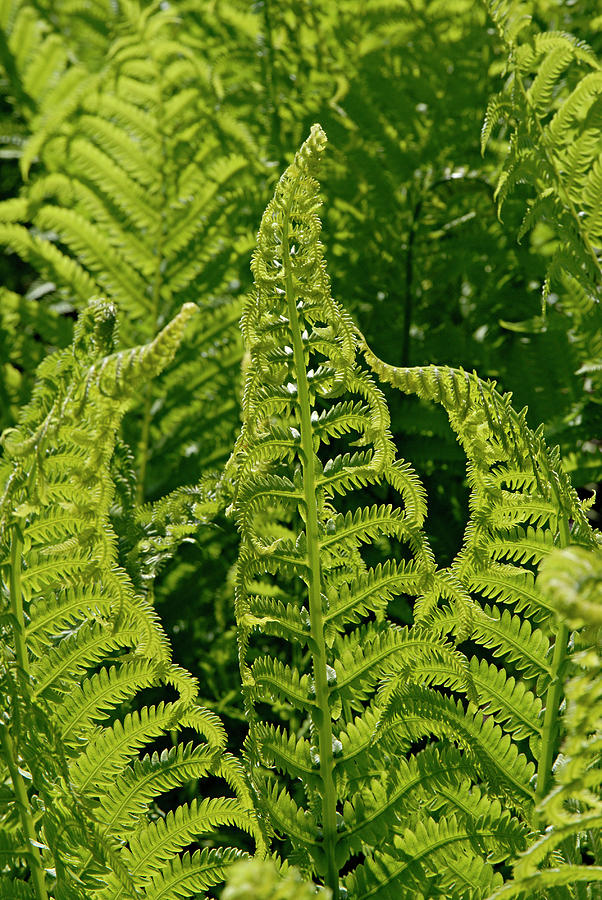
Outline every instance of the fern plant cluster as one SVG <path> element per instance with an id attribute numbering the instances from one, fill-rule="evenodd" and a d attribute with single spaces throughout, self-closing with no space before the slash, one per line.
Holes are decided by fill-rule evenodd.
<path id="1" fill-rule="evenodd" d="M 5 249 L 0 309 L 0 899 L 39 900 L 301 897 L 595 900 L 602 896 L 601 803 L 601 546 L 594 486 L 599 477 L 600 50 L 595 4 L 497 1 L 260 2 L 0 0 L 1 241 Z"/>

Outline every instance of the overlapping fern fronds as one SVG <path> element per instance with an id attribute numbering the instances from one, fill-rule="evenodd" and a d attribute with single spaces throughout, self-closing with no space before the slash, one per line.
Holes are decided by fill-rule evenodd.
<path id="1" fill-rule="evenodd" d="M 18 166 L 33 127 L 51 127 L 59 110 L 72 98 L 76 101 L 91 82 L 86 65 L 74 59 L 64 38 L 49 22 L 41 19 L 39 8 L 24 0 L 4 0 L 0 4 L 0 91 L 2 110 L 0 121 L 0 155 L 2 159 L 2 190 L 11 197 L 5 209 L 9 216 L 23 182 Z M 63 315 L 65 311 L 64 298 L 53 295 L 56 286 L 53 280 L 44 279 L 30 282 L 37 274 L 22 260 L 15 265 L 14 257 L 5 257 L 0 265 L 0 274 L 3 284 L 0 288 L 0 430 L 15 423 L 18 407 L 28 399 L 36 367 L 47 352 L 57 347 L 64 348 L 71 340 L 71 320 Z"/>
<path id="2" fill-rule="evenodd" d="M 35 374 L 24 365 L 27 359 L 37 366 L 43 359 L 50 347 L 64 347 L 71 341 L 72 321 L 58 314 L 56 308 L 36 301 L 35 296 L 22 296 L 0 287 L 0 432 L 16 422 L 19 409 L 29 398 Z"/>
<path id="3" fill-rule="evenodd" d="M 507 735 L 503 738 L 509 750 L 515 740 L 529 739 L 529 756 L 537 770 L 534 799 L 541 801 L 555 784 L 554 771 L 566 723 L 560 715 L 563 698 L 562 678 L 579 663 L 579 655 L 571 652 L 568 622 L 556 620 L 548 582 L 536 578 L 539 568 L 561 548 L 579 544 L 586 559 L 597 544 L 586 516 L 586 510 L 562 468 L 557 450 L 547 449 L 541 428 L 534 432 L 526 425 L 526 410 L 517 413 L 512 408 L 510 395 L 499 395 L 494 383 L 481 381 L 476 375 L 443 367 L 397 368 L 384 364 L 367 349 L 366 358 L 377 374 L 402 390 L 442 404 L 468 458 L 468 479 L 471 492 L 469 517 L 463 547 L 449 568 L 453 581 L 476 602 L 468 635 L 479 648 L 479 655 L 472 658 L 470 667 L 480 704 Z M 436 609 L 439 598 L 435 593 L 423 598 L 417 608 L 417 614 L 445 632 L 454 618 L 446 608 Z M 532 827 L 541 827 L 553 821 L 545 803 L 537 813 L 530 804 L 524 809 Z M 403 715 L 403 699 L 393 704 L 394 715 Z M 562 552 L 580 554 L 579 546 Z M 483 656 L 490 651 L 493 657 L 491 664 Z"/>
<path id="4" fill-rule="evenodd" d="M 113 345 L 116 310 L 112 303 L 94 302 L 77 323 L 73 346 L 46 359 L 39 369 L 35 394 L 22 413 L 17 427 L 4 432 L 0 508 L 0 564 L 2 574 L 0 620 L 5 652 L 0 671 L 2 800 L 0 807 L 3 871 L 0 881 L 0 896 L 13 897 L 14 885 L 23 885 L 23 897 L 79 899 L 83 896 L 106 900 L 130 897 L 193 896 L 218 881 L 239 851 L 209 847 L 180 853 L 220 825 L 241 827 L 255 837 L 261 852 L 262 841 L 239 764 L 224 750 L 226 738 L 220 719 L 197 704 L 197 680 L 171 661 L 168 642 L 152 606 L 135 593 L 125 572 L 117 565 L 116 540 L 109 518 L 114 492 L 110 467 L 119 422 L 138 389 L 171 360 L 196 307 L 188 305 L 146 346 L 116 352 Z M 235 796 L 196 799 L 163 816 L 155 801 L 163 793 L 208 774 L 226 780 Z M 143 701 L 144 691 L 160 687 L 163 699 L 151 706 Z M 190 736 L 186 744 L 164 740 L 184 728 Z"/>
<path id="5" fill-rule="evenodd" d="M 75 89 L 75 102 L 81 94 L 76 88 L 78 83 L 85 89 L 87 66 L 75 62 L 63 37 L 49 21 L 41 18 L 39 6 L 24 0 L 2 0 L 0 7 L 0 63 L 4 76 L 2 92 L 6 100 L 14 105 L 15 116 L 19 131 L 12 143 L 7 133 L 2 135 L 3 142 L 11 143 L 16 151 L 20 150 L 23 140 L 29 136 L 32 121 L 45 107 L 49 115 L 65 103 L 70 89 Z"/>
<path id="6" fill-rule="evenodd" d="M 317 872 L 338 898 L 340 869 L 351 869 L 344 880 L 354 898 L 398 896 L 401 889 L 416 896 L 432 887 L 463 890 L 477 898 L 500 881 L 486 858 L 505 858 L 523 842 L 521 823 L 475 787 L 489 756 L 509 783 L 515 780 L 528 795 L 529 771 L 524 758 L 495 748 L 497 737 L 477 711 L 458 706 L 446 727 L 446 699 L 436 685 L 469 694 L 471 678 L 463 658 L 448 640 L 421 628 L 394 626 L 385 615 L 389 599 L 418 596 L 430 590 L 453 591 L 453 582 L 438 574 L 423 527 L 426 511 L 424 491 L 410 465 L 395 457 L 385 399 L 356 357 L 359 335 L 345 311 L 332 299 L 319 239 L 318 186 L 313 174 L 326 140 L 323 131 L 316 125 L 282 178 L 262 220 L 253 267 L 257 289 L 247 302 L 242 325 L 250 357 L 243 399 L 243 427 L 227 471 L 235 482 L 234 509 L 242 539 L 238 569 L 236 605 L 243 691 L 250 728 L 247 754 L 258 799 L 276 833 L 291 840 L 294 857 L 307 872 Z M 441 740 L 414 755 L 411 725 L 388 730 L 388 749 L 380 749 L 378 723 L 388 703 L 388 687 L 397 678 L 415 700 L 415 717 Z M 388 485 L 399 499 L 398 505 L 361 506 L 365 486 Z M 374 565 L 369 561 L 384 536 L 401 543 L 401 555 Z M 424 835 L 421 852 L 414 858 L 416 834 Z M 461 732 L 465 736 L 460 753 L 453 739 Z M 442 874 L 442 857 L 455 862 Z"/>
<path id="7" fill-rule="evenodd" d="M 240 285 L 241 260 L 245 269 L 252 242 L 244 216 L 231 214 L 234 203 L 251 202 L 254 193 L 243 175 L 250 165 L 249 142 L 215 114 L 215 92 L 204 60 L 178 38 L 178 20 L 173 10 L 126 4 L 115 24 L 103 66 L 84 74 L 75 65 L 53 74 L 62 95 L 41 96 L 21 160 L 22 172 L 29 180 L 18 197 L 0 205 L 0 242 L 27 262 L 68 304 L 80 309 L 91 295 L 107 292 L 120 309 L 124 343 L 130 345 L 150 340 L 184 302 L 202 297 L 207 311 L 192 327 L 190 342 L 159 386 L 143 390 L 140 414 L 131 420 L 127 438 L 136 449 L 140 499 L 179 485 L 188 471 L 210 468 L 227 458 L 236 421 L 235 372 L 241 358 L 235 321 L 240 316 L 232 295 Z M 208 362 L 203 371 L 195 364 L 200 353 Z M 210 449 L 203 435 L 212 432 Z"/>
<path id="8" fill-rule="evenodd" d="M 546 222 L 563 241 L 556 244 L 544 290 L 544 300 L 552 286 L 570 285 L 575 309 L 585 315 L 600 299 L 601 266 L 599 251 L 602 238 L 600 167 L 600 96 L 602 92 L 602 73 L 599 61 L 588 46 L 565 32 L 538 32 L 530 27 L 530 19 L 520 4 L 491 2 L 488 7 L 509 55 L 507 66 L 508 79 L 504 91 L 490 100 L 482 135 L 482 145 L 484 150 L 493 131 L 505 119 L 512 123 L 510 147 L 496 190 L 499 209 L 520 182 L 535 188 L 536 196 L 530 201 L 519 235 L 524 235 L 539 222 Z"/>
<path id="9" fill-rule="evenodd" d="M 578 447 L 599 432 L 599 394 L 602 365 L 602 211 L 602 66 L 589 45 L 564 31 L 537 31 L 523 4 L 502 0 L 487 0 L 486 5 L 495 23 L 507 56 L 505 88 L 490 99 L 482 131 L 482 150 L 502 123 L 510 130 L 507 152 L 495 192 L 500 213 L 507 199 L 516 192 L 519 185 L 527 185 L 526 211 L 518 233 L 519 240 L 532 231 L 532 242 L 547 256 L 547 272 L 543 285 L 543 318 L 535 316 L 521 328 L 546 328 L 546 308 L 552 304 L 560 314 L 555 317 L 566 330 L 571 353 L 575 355 L 582 389 L 572 412 L 572 422 L 580 422 Z M 599 466 L 591 469 L 588 481 L 598 480 Z"/>
<path id="10" fill-rule="evenodd" d="M 515 863 L 512 880 L 493 895 L 492 899 L 525 898 L 548 892 L 568 883 L 583 896 L 598 897 L 602 881 L 602 848 L 600 844 L 600 831 L 602 827 L 602 770 L 600 763 L 602 748 L 602 660 L 600 656 L 600 631 L 602 624 L 602 555 L 601 551 L 587 552 L 579 547 L 553 551 L 542 566 L 539 585 L 559 614 L 560 621 L 568 621 L 571 627 L 579 630 L 577 651 L 574 656 L 576 668 L 565 687 L 567 707 L 564 719 L 565 736 L 552 790 L 541 800 L 539 812 L 551 826 Z M 566 865 L 558 865 L 558 852 L 565 854 Z M 576 850 L 569 856 L 572 841 Z"/>

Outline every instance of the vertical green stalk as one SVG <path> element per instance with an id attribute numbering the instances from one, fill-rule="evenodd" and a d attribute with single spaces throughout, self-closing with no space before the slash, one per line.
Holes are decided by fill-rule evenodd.
<path id="1" fill-rule="evenodd" d="M 22 536 L 19 528 L 15 526 L 13 539 L 11 545 L 10 578 L 9 582 L 11 610 L 14 620 L 15 653 L 17 664 L 17 678 L 20 688 L 24 692 L 29 690 L 29 666 L 25 640 L 23 606 L 21 582 L 21 558 L 23 543 Z"/>
<path id="2" fill-rule="evenodd" d="M 38 839 L 24 779 L 20 771 L 13 741 L 6 723 L 0 725 L 0 739 L 12 782 L 22 827 L 28 846 L 28 857 L 30 862 L 31 880 L 37 900 L 48 900 L 43 866 L 38 846 Z M 29 668 L 25 637 L 21 580 L 21 558 L 23 543 L 19 530 L 15 528 L 11 548 L 9 588 L 17 668 L 17 683 L 19 687 L 19 693 L 28 694 L 30 690 Z M 13 701 L 18 703 L 18 697 Z"/>
<path id="3" fill-rule="evenodd" d="M 306 538 L 309 567 L 309 609 L 311 633 L 316 648 L 312 654 L 315 691 L 318 710 L 314 723 L 317 727 L 320 765 L 320 775 L 323 787 L 322 808 L 323 847 L 326 859 L 326 884 L 332 890 L 333 900 L 339 900 L 338 870 L 335 859 L 336 833 L 336 792 L 334 782 L 334 762 L 332 744 L 332 728 L 327 677 L 327 665 L 321 593 L 321 575 L 320 550 L 314 466 L 313 434 L 304 348 L 296 310 L 296 298 L 289 251 L 289 222 L 287 216 L 283 222 L 282 237 L 282 255 L 285 278 L 286 297 L 292 338 L 297 382 L 301 438 L 304 495 L 306 510 Z"/>
<path id="4" fill-rule="evenodd" d="M 563 681 L 562 677 L 564 665 L 567 655 L 567 648 L 569 631 L 567 625 L 561 624 L 558 629 L 555 640 L 553 657 L 551 669 L 552 677 L 547 690 L 544 721 L 542 737 L 542 747 L 538 767 L 537 776 L 536 799 L 540 800 L 547 795 L 551 785 L 553 756 L 557 750 L 559 726 L 559 707 L 563 691 Z"/>
<path id="5" fill-rule="evenodd" d="M 550 790 L 552 779 L 552 768 L 554 756 L 558 749 L 559 727 L 559 709 L 563 691 L 563 682 L 564 666 L 568 652 L 569 628 L 562 622 L 558 628 L 555 639 L 553 656 L 551 668 L 551 680 L 546 693 L 546 698 L 541 751 L 537 773 L 536 797 L 538 801 L 544 798 Z M 568 523 L 565 514 L 561 512 L 559 525 L 560 537 L 560 547 L 567 547 L 570 542 L 570 533 Z M 557 492 L 553 490 L 557 501 L 560 505 Z"/>

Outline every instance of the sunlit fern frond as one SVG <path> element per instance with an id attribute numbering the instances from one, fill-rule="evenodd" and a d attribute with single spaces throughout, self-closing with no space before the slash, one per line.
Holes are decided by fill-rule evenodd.
<path id="1" fill-rule="evenodd" d="M 197 680 L 173 663 L 167 638 L 151 605 L 135 593 L 127 574 L 117 565 L 116 538 L 108 519 L 114 493 L 109 467 L 120 420 L 138 390 L 172 360 L 189 320 L 199 312 L 190 303 L 147 345 L 119 352 L 114 349 L 115 306 L 98 300 L 80 316 L 71 348 L 49 356 L 40 366 L 35 390 L 16 427 L 4 432 L 0 500 L 2 592 L 0 621 L 6 648 L 0 681 L 5 717 L 1 727 L 3 793 L 1 812 L 4 834 L 25 849 L 12 860 L 9 878 L 29 870 L 39 898 L 42 887 L 63 898 L 106 897 L 158 896 L 167 889 L 192 897 L 200 888 L 218 882 L 238 851 L 212 848 L 181 856 L 181 851 L 221 824 L 244 829 L 263 845 L 239 762 L 224 752 L 226 736 L 219 718 L 197 704 Z M 162 793 L 207 775 L 224 779 L 234 796 L 193 801 L 164 816 L 155 804 Z M 164 750 L 166 738 L 184 729 L 194 742 Z M 145 692 L 159 690 L 160 701 L 145 702 Z"/>
<path id="2" fill-rule="evenodd" d="M 422 628 L 393 626 L 387 619 L 387 605 L 394 596 L 419 597 L 430 591 L 449 592 L 454 588 L 446 573 L 438 573 L 422 526 L 426 515 L 425 492 L 409 464 L 396 458 L 385 399 L 355 356 L 360 336 L 344 309 L 332 299 L 320 241 L 318 184 L 313 173 L 326 141 L 322 129 L 316 126 L 281 179 L 262 220 L 253 267 L 256 287 L 246 304 L 241 327 L 250 356 L 243 395 L 243 426 L 223 483 L 233 483 L 233 508 L 242 537 L 237 576 L 236 606 L 243 691 L 249 723 L 248 756 L 257 796 L 274 830 L 291 841 L 294 858 L 309 872 L 316 872 L 338 897 L 340 871 L 354 856 L 372 853 L 377 843 L 399 863 L 406 857 L 398 835 L 420 822 L 429 827 L 417 792 L 422 788 L 438 798 L 443 781 L 449 728 L 435 751 L 413 757 L 403 729 L 379 743 L 378 723 L 401 682 L 422 693 L 424 715 L 436 717 L 443 697 L 437 688 L 472 691 L 465 659 L 444 636 Z M 441 797 L 436 823 L 454 844 L 462 841 L 461 802 L 447 806 Z M 361 506 L 365 486 L 389 485 L 398 503 Z M 347 886 L 370 884 L 368 896 L 380 889 L 367 862 L 345 878 Z M 400 558 L 372 564 L 383 536 L 401 544 Z M 434 857 L 415 865 L 419 878 L 428 881 Z M 456 716 L 459 732 L 474 715 L 459 705 Z M 395 889 L 403 889 L 407 870 L 400 864 Z M 496 850 L 503 856 L 513 851 L 502 837 Z M 466 778 L 477 779 L 481 770 L 471 762 Z M 409 764 L 391 765 L 405 750 L 409 753 Z M 295 779 L 301 779 L 305 790 L 295 790 Z"/>
<path id="3" fill-rule="evenodd" d="M 600 766 L 602 743 L 602 702 L 601 683 L 602 663 L 599 650 L 602 619 L 602 570 L 600 550 L 588 552 L 578 546 L 552 552 L 542 566 L 539 583 L 563 622 L 568 619 L 571 627 L 581 630 L 576 636 L 577 646 L 573 659 L 572 675 L 565 686 L 567 705 L 564 718 L 565 734 L 552 788 L 539 804 L 539 815 L 552 824 L 514 863 L 512 880 L 492 895 L 492 899 L 547 897 L 554 890 L 570 884 L 584 897 L 597 897 L 602 879 L 602 849 L 600 845 L 600 831 L 602 824 L 602 770 Z"/>
<path id="4" fill-rule="evenodd" d="M 569 622 L 556 619 L 553 587 L 558 581 L 560 558 L 582 559 L 585 573 L 591 570 L 596 540 L 586 516 L 586 510 L 561 465 L 557 448 L 548 450 L 541 428 L 534 432 L 526 425 L 526 409 L 518 413 L 512 409 L 510 395 L 499 395 L 494 384 L 462 371 L 442 367 L 396 368 L 381 362 L 366 348 L 366 360 L 380 376 L 402 390 L 441 403 L 468 458 L 468 479 L 471 490 L 469 519 L 463 547 L 450 567 L 453 575 L 480 605 L 473 615 L 471 640 L 493 651 L 496 667 L 475 656 L 471 662 L 475 690 L 491 719 L 516 735 L 529 733 L 530 757 L 537 766 L 536 797 L 540 802 L 554 787 L 559 769 L 555 761 L 567 728 L 565 717 L 560 718 L 563 674 L 579 664 L 579 656 L 569 638 Z M 433 595 L 423 603 L 422 613 L 438 632 L 450 629 L 450 614 L 434 608 L 439 598 Z M 552 811 L 543 806 L 532 822 L 553 821 Z M 403 718 L 403 695 L 396 700 L 396 714 Z M 506 671 L 496 668 L 500 658 Z M 570 593 L 567 589 L 565 602 L 570 605 Z M 483 605 L 486 598 L 493 606 Z"/>

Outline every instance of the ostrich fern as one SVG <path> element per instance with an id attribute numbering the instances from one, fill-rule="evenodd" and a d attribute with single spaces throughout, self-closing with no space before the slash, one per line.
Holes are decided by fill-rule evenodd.
<path id="1" fill-rule="evenodd" d="M 199 466 L 210 470 L 228 458 L 238 411 L 234 388 L 240 364 L 240 346 L 236 325 L 240 312 L 229 285 L 238 283 L 240 262 L 250 251 L 252 239 L 241 216 L 231 216 L 235 200 L 239 208 L 243 184 L 250 188 L 245 173 L 256 154 L 247 134 L 231 118 L 216 119 L 212 108 L 213 88 L 202 60 L 177 38 L 178 21 L 172 10 L 126 3 L 112 29 L 111 43 L 100 69 L 87 71 L 81 61 L 69 65 L 70 49 L 64 42 L 45 76 L 55 86 L 47 91 L 36 63 L 47 51 L 46 36 L 25 0 L 7 29 L 10 57 L 22 80 L 37 90 L 36 109 L 19 163 L 26 182 L 19 196 L 0 204 L 0 243 L 27 262 L 55 291 L 41 301 L 46 307 L 58 299 L 79 310 L 92 295 L 107 294 L 120 310 L 122 337 L 127 346 L 149 341 L 184 302 L 201 300 L 205 313 L 197 318 L 177 360 L 153 387 L 143 387 L 138 412 L 128 417 L 127 438 L 136 451 L 139 501 L 181 484 Z M 25 33 L 36 52 L 18 52 Z M 208 364 L 201 370 L 195 362 L 202 353 Z"/>
<path id="2" fill-rule="evenodd" d="M 262 848 L 262 840 L 239 764 L 224 750 L 226 737 L 219 718 L 198 706 L 196 679 L 171 662 L 169 645 L 154 610 L 134 591 L 124 571 L 117 565 L 115 536 L 108 519 L 114 492 L 109 466 L 120 421 L 137 390 L 170 361 L 196 308 L 190 304 L 147 346 L 113 352 L 114 305 L 96 301 L 79 318 L 72 347 L 49 357 L 40 367 L 36 389 L 16 428 L 4 432 L 0 507 L 1 627 L 5 650 L 0 670 L 2 709 L 0 767 L 5 790 L 0 807 L 2 867 L 0 897 L 122 900 L 133 897 L 193 896 L 222 878 L 226 867 L 240 853 L 216 847 L 180 854 L 193 840 L 223 824 L 249 830 Z M 196 799 L 161 817 L 153 800 L 170 789 L 209 774 L 227 781 L 236 796 Z M 153 744 L 184 729 L 195 739 L 153 752 Z M 153 705 L 144 704 L 142 691 L 159 687 L 164 699 Z M 28 867 L 31 880 L 22 880 Z"/>
<path id="3" fill-rule="evenodd" d="M 419 897 L 445 890 L 448 896 L 486 897 L 502 880 L 492 866 L 527 848 L 527 834 L 545 827 L 545 815 L 536 805 L 549 791 L 559 739 L 562 674 L 569 662 L 568 625 L 555 626 L 552 608 L 535 577 L 540 563 L 556 545 L 596 546 L 584 510 L 557 458 L 504 396 L 473 375 L 446 369 L 396 369 L 376 359 L 343 309 L 332 299 L 319 238 L 317 164 L 326 136 L 317 125 L 280 182 L 262 220 L 253 267 L 256 289 L 247 302 L 241 326 L 250 355 L 243 399 L 243 426 L 227 471 L 242 540 L 236 583 L 236 602 L 243 695 L 250 725 L 247 752 L 257 800 L 275 833 L 290 839 L 293 859 L 323 880 L 337 898 L 344 889 L 353 897 Z M 448 570 L 437 569 L 424 530 L 425 494 L 409 464 L 395 458 L 384 397 L 356 356 L 361 347 L 376 374 L 404 390 L 442 403 L 468 459 L 471 511 L 463 548 Z M 386 613 L 390 599 L 399 594 L 414 598 L 414 626 L 396 626 Z M 402 559 L 373 565 L 365 547 L 375 550 L 383 536 L 395 537 L 404 547 Z M 365 486 L 387 484 L 400 504 L 360 506 Z M 461 652 L 466 639 L 482 648 L 478 657 Z"/>
<path id="4" fill-rule="evenodd" d="M 344 309 L 332 299 L 319 236 L 317 162 L 327 139 L 317 125 L 283 176 L 263 217 L 253 262 L 256 290 L 247 301 L 241 325 L 249 353 L 243 399 L 243 426 L 222 481 L 242 534 L 235 597 L 242 690 L 249 727 L 246 754 L 252 795 L 237 761 L 224 751 L 224 733 L 218 718 L 198 706 L 196 680 L 173 664 L 157 617 L 116 563 L 116 546 L 108 515 L 114 493 L 110 469 L 119 423 L 136 390 L 171 360 L 194 308 L 188 305 L 147 347 L 113 352 L 114 308 L 98 301 L 79 319 L 71 349 L 50 356 L 40 367 L 37 387 L 16 428 L 5 431 L 2 469 L 3 629 L 8 647 L 2 667 L 4 799 L 0 896 L 45 899 L 191 896 L 220 881 L 238 852 L 213 846 L 191 853 L 185 849 L 207 832 L 234 825 L 251 833 L 262 856 L 268 837 L 289 841 L 288 858 L 341 897 L 508 897 L 578 882 L 593 897 L 579 854 L 599 852 L 598 704 L 594 690 L 588 711 L 575 704 L 575 692 L 595 683 L 598 661 L 587 633 L 569 642 L 570 624 L 579 625 L 589 607 L 582 601 L 560 624 L 555 620 L 554 565 L 558 552 L 575 554 L 573 565 L 590 566 L 597 543 L 559 458 L 494 385 L 459 370 L 434 367 L 396 368 L 377 359 Z M 409 464 L 397 458 L 384 397 L 359 355 L 380 379 L 444 406 L 468 460 L 470 512 L 463 546 L 447 570 L 437 567 L 425 530 L 425 492 Z M 203 774 L 223 778 L 236 796 L 195 799 L 157 820 L 153 798 Z M 167 498 L 149 513 L 154 528 L 171 516 L 204 500 L 200 490 Z M 182 727 L 206 740 L 137 758 L 141 750 Z M 413 602 L 413 625 L 396 624 L 390 600 L 401 597 Z M 361 506 L 366 487 L 390 491 L 396 502 Z M 169 695 L 156 705 L 144 705 L 140 692 L 155 686 Z M 570 715 L 560 719 L 564 676 L 568 671 Z M 514 864 L 514 878 L 505 884 L 499 866 Z M 561 742 L 567 761 L 553 772 Z"/>
<path id="5" fill-rule="evenodd" d="M 559 457 L 494 383 L 458 368 L 407 363 L 441 356 L 441 344 L 465 333 L 464 358 L 516 389 L 519 377 L 503 354 L 525 361 L 508 321 L 541 273 L 549 315 L 513 327 L 538 330 L 528 382 L 548 390 L 531 416 L 549 419 L 566 444 L 594 435 L 599 354 L 600 72 L 591 49 L 563 32 L 542 33 L 521 18 L 522 3 L 421 0 L 348 5 L 215 3 L 88 0 L 0 0 L 1 92 L 19 119 L 5 139 L 22 164 L 19 194 L 0 203 L 0 241 L 42 280 L 0 295 L 0 414 L 3 433 L 0 483 L 0 900 L 165 900 L 214 892 L 232 863 L 254 847 L 256 859 L 233 870 L 230 895 L 322 890 L 339 900 L 487 900 L 599 900 L 600 882 L 599 542 Z M 510 253 L 471 129 L 480 105 L 472 67 L 495 66 L 496 40 L 508 56 L 505 88 L 489 103 L 483 144 L 506 122 L 512 135 L 496 194 L 501 214 L 519 183 L 534 189 L 519 236 L 534 229 L 530 248 Z M 313 110 L 325 116 L 337 153 L 325 176 L 333 201 L 327 224 L 333 283 L 353 314 L 375 314 L 368 341 L 331 291 L 322 245 L 317 171 L 327 138 L 317 125 L 279 182 L 261 223 L 242 323 L 245 357 L 236 325 L 252 242 L 248 231 L 276 158 L 282 166 Z M 466 458 L 469 512 L 461 548 L 441 567 L 433 550 L 448 527 L 439 511 L 461 495 L 458 472 Z M 244 768 L 227 750 L 222 722 L 206 705 L 248 722 Z M 177 637 L 204 682 L 174 663 L 159 614 Z M 411 463 L 399 458 L 392 434 L 402 429 L 431 443 L 398 442 L 405 456 L 426 469 L 431 503 Z M 231 452 L 239 410 L 237 384 L 243 359 L 242 427 L 216 491 L 216 472 Z M 239 561 L 231 580 L 225 575 L 237 538 L 223 514 L 227 503 L 240 532 Z M 558 406 L 545 371 L 568 389 Z M 41 363 L 29 403 L 33 369 L 48 347 L 59 349 Z M 501 315 L 506 333 L 501 351 L 492 331 Z M 547 347 L 566 347 L 562 361 L 543 359 Z M 152 605 L 155 575 L 178 552 L 158 581 L 156 613 Z M 116 308 L 125 349 L 115 350 Z M 232 588 L 238 645 L 228 617 Z M 438 495 L 429 489 L 449 461 Z M 579 444 L 569 467 L 586 457 Z M 483 32 L 487 13 L 498 28 Z"/>

